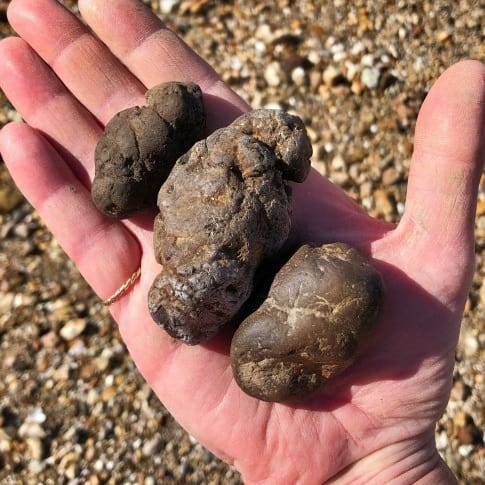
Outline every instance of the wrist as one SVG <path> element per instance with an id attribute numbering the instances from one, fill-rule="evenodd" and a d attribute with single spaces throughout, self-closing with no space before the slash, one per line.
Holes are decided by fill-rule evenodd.
<path id="1" fill-rule="evenodd" d="M 458 483 L 452 472 L 441 458 L 437 452 L 433 435 L 420 440 L 412 439 L 396 443 L 376 451 L 354 463 L 324 483 L 341 485 L 350 484 L 354 485 L 371 483 L 376 484 L 394 484 L 405 485 L 409 484 L 430 485 L 447 484 L 454 485 Z"/>

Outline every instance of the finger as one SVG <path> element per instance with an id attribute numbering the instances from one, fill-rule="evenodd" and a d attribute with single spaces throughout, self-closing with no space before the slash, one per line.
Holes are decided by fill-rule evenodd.
<path id="1" fill-rule="evenodd" d="M 17 33 L 24 38 L 54 71 L 72 93 L 104 124 L 117 112 L 123 109 L 143 102 L 144 87 L 109 50 L 103 43 L 96 39 L 82 23 L 56 0 L 12 0 L 8 12 L 9 22 Z M 113 19 L 112 29 L 116 29 L 117 21 Z"/>
<path id="2" fill-rule="evenodd" d="M 146 7 L 136 0 L 79 0 L 79 7 L 84 19 L 98 36 L 111 50 L 148 88 L 165 81 L 192 81 L 198 83 L 206 96 L 205 101 L 212 129 L 226 125 L 242 112 L 249 109 L 248 105 L 227 86 L 220 79 L 213 69 L 194 52 L 176 35 L 171 31 Z M 222 107 L 220 100 L 225 100 Z"/>
<path id="3" fill-rule="evenodd" d="M 69 159 L 71 167 L 87 187 L 94 174 L 94 148 L 102 130 L 92 116 L 71 94 L 52 71 L 22 39 L 13 37 L 1 41 L 0 46 L 0 57 L 3 61 L 0 65 L 0 84 L 7 97 L 30 125 L 42 131 L 70 154 Z M 84 168 L 79 167 L 74 160 L 79 160 Z"/>
<path id="4" fill-rule="evenodd" d="M 141 255 L 139 245 L 123 225 L 109 220 L 98 212 L 91 201 L 89 193 L 51 145 L 35 130 L 23 123 L 12 123 L 4 127 L 0 132 L 0 151 L 5 162 L 17 185 L 38 212 L 66 252 L 74 261 L 85 278 L 102 299 L 110 296 L 138 267 Z"/>
<path id="5" fill-rule="evenodd" d="M 411 166 L 405 212 L 399 229 L 406 252 L 407 266 L 414 261 L 413 271 L 430 286 L 454 280 L 458 283 L 448 288 L 442 287 L 441 292 L 449 298 L 462 300 L 468 289 L 472 266 L 474 217 L 479 179 L 484 165 L 485 109 L 485 66 L 479 62 L 465 61 L 453 66 L 442 75 L 433 87 L 423 104 L 416 127 L 414 151 Z"/>

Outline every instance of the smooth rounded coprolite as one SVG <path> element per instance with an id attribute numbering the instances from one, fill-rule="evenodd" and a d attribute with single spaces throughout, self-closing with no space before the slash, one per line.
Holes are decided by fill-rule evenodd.
<path id="1" fill-rule="evenodd" d="M 325 382 L 348 367 L 355 359 L 375 323 L 382 304 L 383 294 L 382 278 L 372 263 L 355 249 L 343 243 L 321 245 L 307 244 L 301 247 L 276 275 L 264 303 L 253 313 L 243 321 L 233 338 L 231 348 L 231 359 L 234 376 L 239 386 L 248 394 L 262 400 L 276 402 L 302 400 L 312 395 L 322 388 Z"/>

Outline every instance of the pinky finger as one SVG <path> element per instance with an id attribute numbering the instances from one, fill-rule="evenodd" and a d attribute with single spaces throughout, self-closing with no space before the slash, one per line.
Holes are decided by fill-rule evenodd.
<path id="1" fill-rule="evenodd" d="M 73 260 L 84 277 L 102 299 L 113 293 L 139 265 L 141 250 L 132 234 L 121 223 L 109 220 L 96 210 L 89 193 L 55 149 L 42 134 L 24 123 L 11 123 L 0 130 L 0 150 L 6 165 L 20 190 L 39 213 L 43 220 L 66 252 Z"/>

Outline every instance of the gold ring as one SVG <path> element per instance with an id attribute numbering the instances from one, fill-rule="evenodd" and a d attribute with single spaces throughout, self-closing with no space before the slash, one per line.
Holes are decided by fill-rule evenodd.
<path id="1" fill-rule="evenodd" d="M 119 287 L 114 294 L 103 301 L 103 305 L 109 306 L 114 303 L 130 289 L 130 288 L 140 276 L 141 272 L 141 266 Z"/>

